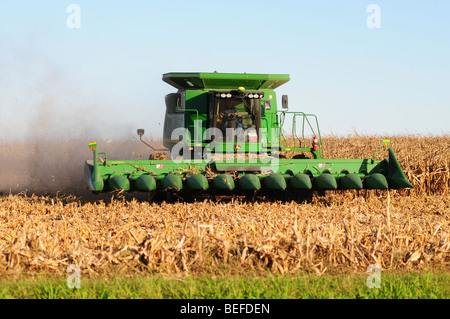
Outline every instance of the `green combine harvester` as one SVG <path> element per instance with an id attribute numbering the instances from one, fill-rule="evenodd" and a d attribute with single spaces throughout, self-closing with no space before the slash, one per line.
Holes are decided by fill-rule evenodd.
<path id="1" fill-rule="evenodd" d="M 85 178 L 89 191 L 104 192 L 118 190 L 148 192 L 152 194 L 163 192 L 169 193 L 186 191 L 202 193 L 226 192 L 252 194 L 267 192 L 274 194 L 289 192 L 298 197 L 315 192 L 323 194 L 327 190 L 412 188 L 387 141 L 383 140 L 383 149 L 375 151 L 372 159 L 323 159 L 323 146 L 317 118 L 314 114 L 288 111 L 288 98 L 284 94 L 281 99 L 281 108 L 278 107 L 275 89 L 289 81 L 289 75 L 283 74 L 214 73 L 168 73 L 163 75 L 162 80 L 179 90 L 165 96 L 166 110 L 163 137 L 165 153 L 170 153 L 170 159 L 156 159 L 155 152 L 146 160 L 109 160 L 105 153 L 98 153 L 96 143 L 89 144 L 93 152 L 93 159 L 85 162 Z M 283 128 L 289 118 L 293 128 L 288 136 L 284 135 Z M 376 152 L 388 151 L 388 159 L 375 160 Z M 298 154 L 291 159 L 280 156 L 280 152 L 292 152 Z M 145 130 L 139 129 L 138 133 L 141 140 Z M 154 151 L 159 151 L 146 143 Z"/>

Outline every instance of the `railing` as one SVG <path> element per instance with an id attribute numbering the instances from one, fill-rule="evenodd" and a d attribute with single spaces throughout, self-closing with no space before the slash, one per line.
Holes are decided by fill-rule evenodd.
<path id="1" fill-rule="evenodd" d="M 313 135 L 318 137 L 318 150 L 320 157 L 323 157 L 323 145 L 320 132 L 317 116 L 314 114 L 307 114 L 303 112 L 278 111 L 279 119 L 280 139 L 282 139 L 286 145 L 290 150 L 297 150 L 306 151 L 310 149 L 307 145 L 305 135 L 305 127 L 308 126 L 310 131 Z M 292 114 L 292 137 L 293 147 L 289 146 L 288 140 L 284 135 L 283 130 L 283 126 L 285 122 L 287 114 Z M 297 129 L 297 118 L 300 117 L 302 121 L 301 138 L 298 136 Z M 311 124 L 310 117 L 315 122 L 315 126 Z"/>
<path id="2" fill-rule="evenodd" d="M 196 114 L 196 120 L 192 121 L 194 122 L 193 125 L 185 125 L 187 126 L 186 129 L 193 128 L 195 134 L 197 135 L 193 137 L 194 144 L 195 143 L 202 143 L 202 139 L 201 126 L 199 127 L 198 128 L 197 124 L 202 121 L 199 120 L 199 111 L 196 109 L 185 109 L 187 108 L 181 109 L 179 105 L 177 103 L 177 111 L 182 112 L 195 112 Z M 185 123 L 187 124 L 190 119 L 186 119 L 185 117 Z M 192 142 L 192 137 L 191 135 L 191 140 L 188 142 Z M 200 131 L 200 135 L 199 137 L 199 133 Z"/>

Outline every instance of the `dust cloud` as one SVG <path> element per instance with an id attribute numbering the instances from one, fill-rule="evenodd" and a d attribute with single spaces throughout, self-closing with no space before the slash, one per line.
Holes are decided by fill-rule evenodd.
<path id="1" fill-rule="evenodd" d="M 12 143 L 0 141 L 0 192 L 4 194 L 25 192 L 39 195 L 50 193 L 72 194 L 77 196 L 87 194 L 84 178 L 84 164 L 86 160 L 92 159 L 92 152 L 87 144 L 92 140 L 84 139 L 63 140 L 37 140 L 33 142 L 18 142 Z M 97 140 L 99 152 L 106 152 L 109 159 L 127 160 L 140 159 L 148 159 L 151 150 L 136 138 L 117 140 Z"/>
<path id="2" fill-rule="evenodd" d="M 10 41 L 8 49 L 10 53 L 0 61 L 0 193 L 7 194 L 24 192 L 38 194 L 53 193 L 57 192 L 77 195 L 85 192 L 86 186 L 83 179 L 85 161 L 92 158 L 92 152 L 87 144 L 94 141 L 98 142 L 98 151 L 107 153 L 109 159 L 129 160 L 134 159 L 148 159 L 151 150 L 139 141 L 133 119 L 125 119 L 118 121 L 114 117 L 115 112 L 125 108 L 126 101 L 118 101 L 114 92 L 104 92 L 75 79 L 62 67 L 57 66 L 47 57 L 35 51 L 28 54 L 21 48 L 14 47 L 14 43 Z M 77 74 L 78 78 L 83 78 L 82 74 Z"/>

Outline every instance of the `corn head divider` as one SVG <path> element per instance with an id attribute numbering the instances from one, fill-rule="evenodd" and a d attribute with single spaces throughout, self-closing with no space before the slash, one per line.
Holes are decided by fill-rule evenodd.
<path id="1" fill-rule="evenodd" d="M 85 162 L 85 179 L 88 189 L 94 192 L 101 192 L 119 190 L 149 192 L 208 191 L 242 192 L 289 191 L 299 195 L 312 190 L 361 189 L 395 189 L 412 187 L 399 164 L 388 140 L 383 140 L 383 148 L 375 151 L 372 159 L 323 159 L 323 146 L 317 118 L 314 114 L 287 111 L 287 95 L 282 96 L 282 110 L 278 109 L 275 89 L 289 80 L 289 75 L 277 74 L 249 74 L 215 73 L 168 73 L 163 75 L 163 80 L 179 90 L 165 96 L 166 107 L 163 138 L 164 146 L 172 159 L 126 160 L 108 160 L 106 153 L 97 153 L 97 143 L 89 143 L 94 158 Z M 287 115 L 292 117 L 291 144 L 284 135 L 283 128 Z M 280 156 L 280 152 L 294 152 L 301 153 L 291 159 Z M 384 160 L 375 160 L 378 152 L 388 153 Z M 143 142 L 153 150 L 157 150 L 142 140 L 144 130 L 139 128 L 138 133 Z"/>

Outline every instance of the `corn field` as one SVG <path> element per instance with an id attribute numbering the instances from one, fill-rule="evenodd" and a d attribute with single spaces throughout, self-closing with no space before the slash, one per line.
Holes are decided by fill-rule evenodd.
<path id="1" fill-rule="evenodd" d="M 131 275 L 138 273 L 186 274 L 241 274 L 270 272 L 284 274 L 306 271 L 319 275 L 349 271 L 364 272 L 370 264 L 378 264 L 382 270 L 399 270 L 450 269 L 450 225 L 449 172 L 450 137 L 399 136 L 391 139 L 391 145 L 406 175 L 415 187 L 411 190 L 387 191 L 372 190 L 327 192 L 326 197 L 314 197 L 311 202 L 275 201 L 248 202 L 239 198 L 204 200 L 196 202 L 152 203 L 138 199 L 126 199 L 111 193 L 106 197 L 84 197 L 77 194 L 38 194 L 5 192 L 0 197 L 0 277 L 39 274 L 63 274 L 71 263 L 79 266 L 83 274 L 91 276 L 120 274 Z M 364 136 L 332 137 L 323 138 L 326 158 L 372 158 L 374 150 L 380 150 L 382 137 Z M 50 170 L 50 174 L 57 180 L 60 176 Z"/>

